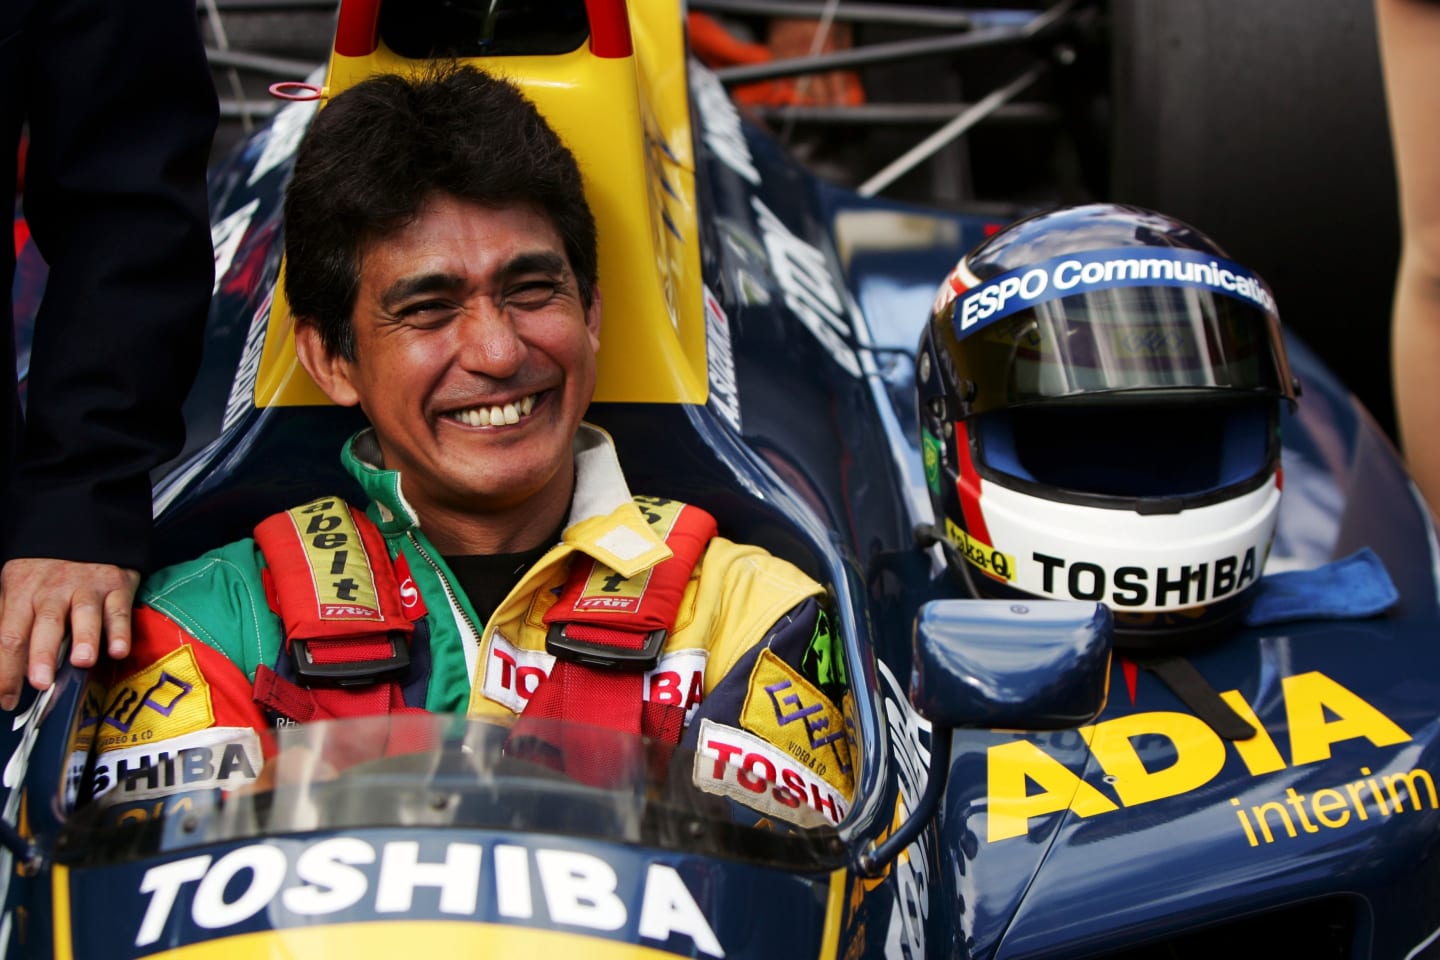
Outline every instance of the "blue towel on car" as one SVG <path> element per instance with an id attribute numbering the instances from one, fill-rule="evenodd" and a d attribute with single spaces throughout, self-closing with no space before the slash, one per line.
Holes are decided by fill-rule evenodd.
<path id="1" fill-rule="evenodd" d="M 1359 619 L 1382 614 L 1398 601 L 1399 594 L 1381 560 L 1370 548 L 1366 547 L 1349 556 L 1314 569 L 1284 572 L 1262 577 L 1256 588 L 1256 596 L 1245 618 L 1246 626 L 1260 626 L 1289 621 L 1317 619 Z"/>

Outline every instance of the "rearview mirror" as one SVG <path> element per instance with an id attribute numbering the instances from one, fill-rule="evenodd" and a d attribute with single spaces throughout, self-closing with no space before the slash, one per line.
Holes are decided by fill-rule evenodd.
<path id="1" fill-rule="evenodd" d="M 1047 730 L 1075 728 L 1093 719 L 1105 706 L 1113 637 L 1113 618 L 1104 604 L 1069 601 L 941 600 L 924 604 L 916 618 L 910 699 L 919 712 L 939 727 Z"/>
<path id="2" fill-rule="evenodd" d="M 1106 605 L 1067 601 L 942 600 L 926 603 L 916 616 L 910 698 L 917 710 L 932 722 L 931 759 L 928 781 L 909 818 L 880 843 L 869 843 L 854 858 L 854 868 L 860 876 L 877 877 L 915 838 L 937 809 L 948 777 L 954 728 L 991 728 L 1029 730 L 1071 729 L 1087 723 L 1103 710 L 1107 696 L 1113 637 L 1113 618 Z"/>

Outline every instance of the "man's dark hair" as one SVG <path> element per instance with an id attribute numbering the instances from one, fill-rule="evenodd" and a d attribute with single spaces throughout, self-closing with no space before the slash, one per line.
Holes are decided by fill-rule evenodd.
<path id="1" fill-rule="evenodd" d="M 529 100 L 512 84 L 465 65 L 450 64 L 416 76 L 378 75 L 345 90 L 319 111 L 299 148 L 284 204 L 286 269 L 285 291 L 292 313 L 316 321 L 326 350 L 351 360 L 356 346 L 351 318 L 359 283 L 359 253 L 365 245 L 412 223 L 429 197 L 439 193 L 485 205 L 531 204 L 549 218 L 562 239 L 585 308 L 591 304 L 598 273 L 596 229 L 575 158 Z"/>

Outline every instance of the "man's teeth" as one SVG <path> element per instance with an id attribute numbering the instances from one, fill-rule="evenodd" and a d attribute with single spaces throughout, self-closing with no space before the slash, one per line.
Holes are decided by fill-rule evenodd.
<path id="1" fill-rule="evenodd" d="M 494 426 L 514 424 L 533 410 L 535 395 L 529 395 L 516 402 L 498 405 L 475 407 L 455 412 L 452 416 L 461 422 L 471 426 Z"/>

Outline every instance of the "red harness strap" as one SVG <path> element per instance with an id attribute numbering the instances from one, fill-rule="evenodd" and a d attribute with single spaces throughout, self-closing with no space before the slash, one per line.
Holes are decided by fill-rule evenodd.
<path id="1" fill-rule="evenodd" d="M 406 705 L 398 681 L 409 666 L 409 642 L 416 620 L 426 613 L 402 556 L 391 562 L 382 535 L 365 514 L 330 496 L 267 518 L 255 529 L 255 537 L 268 565 L 263 579 L 271 608 L 284 622 L 286 645 L 301 683 L 291 683 L 266 664 L 258 666 L 253 690 L 256 702 L 297 722 L 380 714 L 426 712 Z"/>
<path id="2" fill-rule="evenodd" d="M 633 578 L 622 578 L 595 559 L 582 558 L 573 564 L 560 598 L 543 619 L 548 628 L 546 649 L 557 658 L 548 677 L 541 682 L 526 706 L 522 720 L 559 720 L 646 736 L 674 745 L 683 731 L 684 708 L 644 701 L 645 674 L 655 667 L 669 630 L 673 628 L 690 574 L 717 528 L 714 517 L 695 506 L 679 505 L 664 539 L 674 555 Z M 567 772 L 577 773 L 572 764 L 591 752 L 573 740 L 583 732 L 567 733 Z"/>

